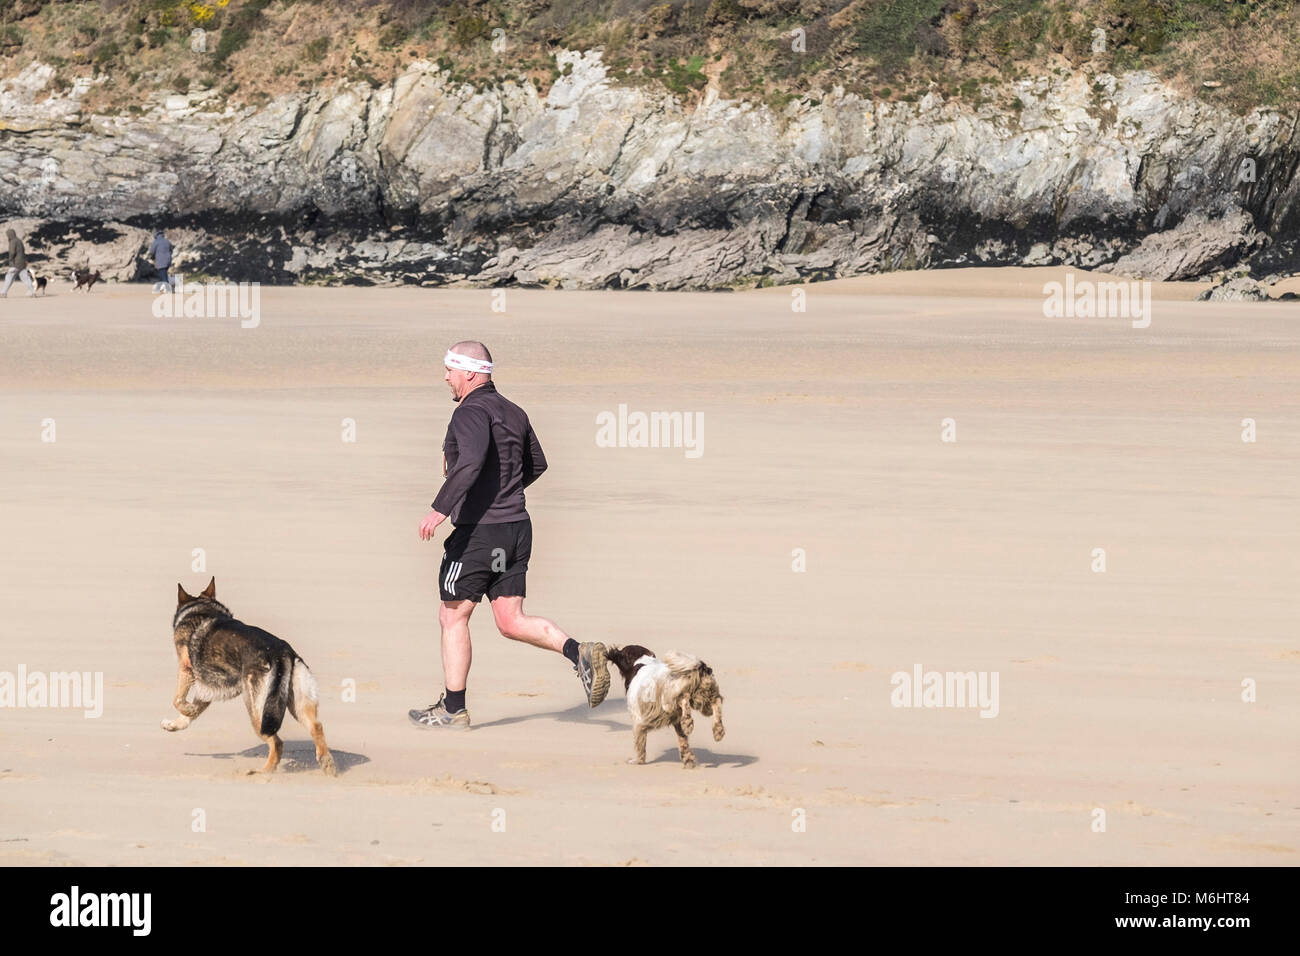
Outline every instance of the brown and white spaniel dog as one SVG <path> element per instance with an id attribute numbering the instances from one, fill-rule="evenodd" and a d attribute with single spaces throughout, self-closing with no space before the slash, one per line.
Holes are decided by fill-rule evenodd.
<path id="1" fill-rule="evenodd" d="M 606 656 L 619 670 L 625 684 L 628 710 L 633 719 L 635 756 L 629 763 L 645 764 L 647 735 L 650 730 L 672 725 L 676 732 L 683 768 L 696 767 L 696 759 L 687 739 L 694 727 L 692 708 L 713 719 L 713 736 L 716 742 L 723 739 L 725 731 L 722 721 L 722 698 L 717 681 L 708 665 L 691 656 L 669 651 L 661 660 L 645 647 L 631 645 L 624 647 L 607 647 Z"/>

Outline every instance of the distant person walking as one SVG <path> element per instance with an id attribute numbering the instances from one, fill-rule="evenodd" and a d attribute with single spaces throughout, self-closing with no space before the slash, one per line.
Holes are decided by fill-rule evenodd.
<path id="1" fill-rule="evenodd" d="M 604 700 L 610 684 L 604 644 L 576 642 L 551 621 L 524 613 L 525 583 L 532 543 L 532 529 L 523 491 L 547 469 L 547 462 L 526 413 L 495 390 L 492 356 L 481 342 L 463 341 L 452 346 L 444 356 L 445 376 L 455 408 L 443 444 L 445 482 L 418 530 L 421 540 L 431 540 L 437 527 L 448 517 L 456 527 L 445 543 L 439 578 L 441 603 L 439 617 L 445 688 L 437 703 L 409 712 L 410 721 L 423 728 L 470 729 L 470 716 L 466 704 L 466 686 L 471 661 L 470 616 L 485 592 L 498 628 L 504 637 L 564 655 L 578 674 L 590 706 L 595 707 Z"/>
<path id="2" fill-rule="evenodd" d="M 6 297 L 15 276 L 19 277 L 28 288 L 28 297 L 35 297 L 34 283 L 28 267 L 24 246 L 14 230 L 10 227 L 7 231 L 8 245 L 8 267 L 3 286 L 0 290 L 0 297 Z"/>
<path id="3" fill-rule="evenodd" d="M 158 281 L 154 285 L 152 291 L 156 292 L 171 290 L 173 285 L 169 278 L 168 271 L 172 263 L 173 251 L 173 246 L 164 234 L 163 229 L 157 229 L 148 250 L 147 255 L 152 258 L 158 275 Z"/>

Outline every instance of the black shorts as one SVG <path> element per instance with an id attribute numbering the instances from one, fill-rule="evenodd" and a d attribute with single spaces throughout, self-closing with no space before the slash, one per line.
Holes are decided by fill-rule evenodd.
<path id="1" fill-rule="evenodd" d="M 525 580 L 532 543 L 531 520 L 526 518 L 515 522 L 458 526 L 447 539 L 439 572 L 440 597 L 444 601 L 470 600 L 477 603 L 485 592 L 490 601 L 503 596 L 526 596 Z"/>

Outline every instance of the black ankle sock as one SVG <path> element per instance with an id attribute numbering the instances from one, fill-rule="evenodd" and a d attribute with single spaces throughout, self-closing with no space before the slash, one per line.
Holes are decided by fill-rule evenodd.
<path id="1" fill-rule="evenodd" d="M 562 649 L 562 654 L 576 666 L 579 659 L 579 643 L 569 637 L 566 641 Z"/>
<path id="2" fill-rule="evenodd" d="M 445 690 L 445 695 L 444 706 L 449 714 L 454 714 L 466 708 L 466 689 L 458 691 Z"/>

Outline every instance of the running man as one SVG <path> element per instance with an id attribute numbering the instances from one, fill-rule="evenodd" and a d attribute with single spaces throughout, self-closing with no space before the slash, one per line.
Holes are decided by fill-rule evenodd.
<path id="1" fill-rule="evenodd" d="M 543 473 L 548 465 L 525 411 L 500 395 L 492 381 L 492 357 L 483 343 L 462 340 L 445 353 L 445 379 L 458 406 L 451 416 L 443 446 L 445 482 L 419 528 L 420 539 L 431 540 L 438 525 L 449 518 L 456 527 L 447 539 L 439 572 L 441 645 L 445 688 L 437 703 L 408 713 L 412 722 L 423 728 L 470 729 L 470 716 L 466 706 L 466 688 L 471 659 L 469 618 L 485 592 L 502 636 L 563 654 L 580 676 L 590 707 L 601 704 L 609 688 L 609 677 L 603 643 L 577 643 L 548 619 L 524 614 L 525 580 L 532 543 L 531 521 L 525 508 L 524 489 Z"/>

